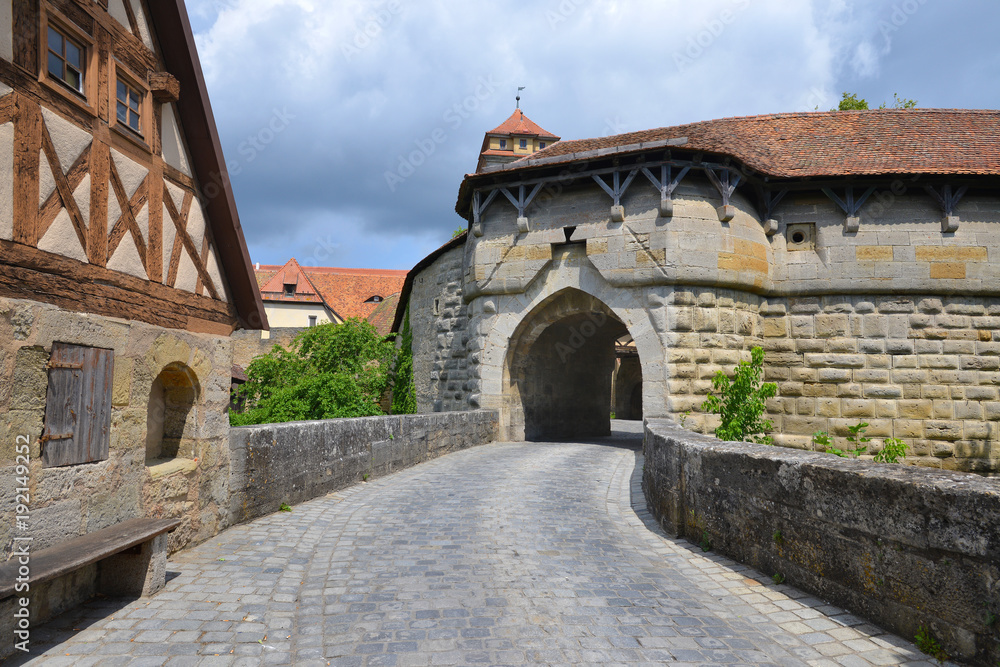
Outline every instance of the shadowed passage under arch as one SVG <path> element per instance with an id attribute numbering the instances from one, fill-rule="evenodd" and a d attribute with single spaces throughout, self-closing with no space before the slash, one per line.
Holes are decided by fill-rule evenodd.
<path id="1" fill-rule="evenodd" d="M 546 299 L 528 314 L 511 337 L 504 369 L 505 382 L 504 419 L 507 435 L 514 440 L 548 440 L 606 435 L 610 434 L 612 378 L 615 368 L 617 339 L 628 335 L 627 328 L 603 302 L 580 290 L 566 289 Z"/>

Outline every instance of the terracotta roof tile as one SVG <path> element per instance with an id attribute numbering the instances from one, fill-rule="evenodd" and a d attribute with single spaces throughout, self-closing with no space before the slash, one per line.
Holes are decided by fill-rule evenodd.
<path id="1" fill-rule="evenodd" d="M 536 136 L 556 140 L 560 138 L 543 129 L 524 115 L 523 110 L 517 109 L 503 123 L 486 134 L 500 134 L 517 135 Z"/>
<path id="2" fill-rule="evenodd" d="M 388 335 L 391 331 L 397 306 L 399 301 L 400 294 L 398 292 L 388 296 L 368 315 L 367 320 L 374 325 L 377 331 L 383 336 Z"/>
<path id="3" fill-rule="evenodd" d="M 734 157 L 750 167 L 772 177 L 789 178 L 902 174 L 945 174 L 1000 175 L 1000 110 L 914 109 L 791 113 L 728 118 L 591 139 L 561 141 L 506 166 L 503 171 L 582 159 L 579 154 L 600 150 L 621 153 L 652 149 L 645 144 L 668 141 L 678 148 L 716 153 Z"/>

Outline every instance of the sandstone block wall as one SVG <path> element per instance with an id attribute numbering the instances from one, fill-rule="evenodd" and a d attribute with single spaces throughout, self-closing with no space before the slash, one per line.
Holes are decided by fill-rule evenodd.
<path id="1" fill-rule="evenodd" d="M 124 320 L 70 312 L 36 302 L 0 299 L 0 561 L 11 554 L 15 505 L 15 442 L 18 435 L 31 437 L 30 502 L 30 535 L 34 538 L 33 549 L 40 550 L 68 537 L 92 532 L 133 517 L 180 517 L 183 525 L 171 535 L 171 551 L 214 535 L 228 518 L 228 406 L 232 350 L 228 337 L 191 333 Z M 46 402 L 48 364 L 53 341 L 114 349 L 114 370 L 109 457 L 103 461 L 63 467 L 42 468 L 39 439 L 43 431 Z M 153 380 L 170 364 L 183 364 L 197 379 L 199 389 L 197 405 L 187 416 L 186 432 L 194 449 L 192 457 L 149 466 L 146 461 L 146 433 Z"/>
<path id="2" fill-rule="evenodd" d="M 818 430 L 846 437 L 848 427 L 861 421 L 869 423 L 868 433 L 876 440 L 888 437 L 902 438 L 910 446 L 918 464 L 963 470 L 984 471 L 1000 469 L 999 422 L 1000 416 L 1000 300 L 985 297 L 904 296 L 807 297 L 764 301 L 761 306 L 767 379 L 778 383 L 779 395 L 767 405 L 774 421 L 777 444 L 811 449 L 811 435 Z"/>
<path id="3" fill-rule="evenodd" d="M 905 637 L 913 637 L 920 626 L 929 628 L 952 656 L 979 665 L 994 665 L 1000 657 L 1000 630 L 988 615 L 1000 612 L 1000 481 L 959 473 L 845 459 L 830 455 L 743 443 L 726 443 L 684 430 L 669 420 L 647 420 L 644 447 L 643 489 L 651 512 L 666 530 L 755 567 L 766 574 L 782 574 L 790 585 L 842 606 Z"/>
<path id="4" fill-rule="evenodd" d="M 230 457 L 233 463 L 229 481 L 231 522 L 235 524 L 278 511 L 282 503 L 299 503 L 362 481 L 370 477 L 381 476 L 451 452 L 497 440 L 498 420 L 496 411 L 481 411 L 427 415 L 402 415 L 274 424 L 232 429 L 229 441 Z"/>

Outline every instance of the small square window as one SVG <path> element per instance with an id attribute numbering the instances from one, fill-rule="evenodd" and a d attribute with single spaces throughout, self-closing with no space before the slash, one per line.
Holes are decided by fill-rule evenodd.
<path id="1" fill-rule="evenodd" d="M 546 147 L 546 143 L 544 142 L 540 142 L 539 145 L 539 149 L 543 149 Z"/>
<path id="2" fill-rule="evenodd" d="M 141 113 L 142 93 L 121 79 L 117 79 L 116 96 L 116 114 L 118 121 L 142 136 L 141 121 Z"/>
<path id="3" fill-rule="evenodd" d="M 527 148 L 527 140 L 525 139 L 521 139 L 520 142 L 520 148 L 523 149 Z"/>
<path id="4" fill-rule="evenodd" d="M 284 296 L 294 296 L 296 291 L 296 284 L 284 284 Z"/>
<path id="5" fill-rule="evenodd" d="M 81 44 L 49 23 L 47 31 L 47 71 L 50 76 L 60 81 L 74 91 L 80 94 L 84 94 L 85 60 L 86 48 Z"/>
<path id="6" fill-rule="evenodd" d="M 317 316 L 313 315 L 308 316 L 309 323 L 309 327 L 313 327 L 317 326 Z"/>
<path id="7" fill-rule="evenodd" d="M 507 140 L 505 139 L 500 139 L 499 144 L 500 149 L 506 149 L 507 145 Z"/>

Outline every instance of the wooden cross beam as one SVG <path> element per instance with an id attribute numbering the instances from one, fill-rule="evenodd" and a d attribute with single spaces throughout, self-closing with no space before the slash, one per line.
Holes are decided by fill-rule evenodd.
<path id="1" fill-rule="evenodd" d="M 148 278 L 149 272 L 149 267 L 146 244 L 136 220 L 136 216 L 146 203 L 148 195 L 148 175 L 144 179 L 130 199 L 125 190 L 115 163 L 111 159 L 110 164 L 110 177 L 112 188 L 122 214 L 112 227 L 108 237 L 108 248 L 106 256 L 110 259 L 117 249 L 126 232 L 130 233 L 134 242 L 144 269 Z"/>
<path id="2" fill-rule="evenodd" d="M 591 174 L 593 180 L 612 198 L 613 202 L 611 210 L 611 220 L 614 222 L 624 222 L 624 210 L 620 202 L 622 197 L 632 182 L 639 171 L 639 168 L 632 168 L 623 182 L 621 180 L 621 171 L 616 168 L 611 172 L 612 176 L 613 186 L 609 186 L 601 175 L 597 174 Z"/>
<path id="3" fill-rule="evenodd" d="M 164 181 L 164 190 L 163 199 L 169 215 L 176 229 L 176 233 L 172 249 L 166 284 L 175 288 L 179 268 L 182 246 L 187 250 L 203 284 L 213 299 L 219 300 L 219 296 L 213 281 L 208 274 L 200 255 L 196 250 L 193 241 L 186 229 L 193 201 L 193 195 L 189 192 L 185 192 L 181 212 L 178 211 Z"/>
<path id="4" fill-rule="evenodd" d="M 480 190 L 476 190 L 473 195 L 473 226 L 472 230 L 474 235 L 478 237 L 483 235 L 481 220 L 481 216 L 486 209 L 492 202 L 499 192 L 499 189 L 493 189 L 487 196 L 483 202 Z"/>
<path id="5" fill-rule="evenodd" d="M 42 150 L 45 155 L 56 184 L 56 191 L 72 222 L 73 226 L 84 252 L 87 250 L 87 228 L 81 212 L 73 195 L 75 187 L 71 185 L 68 176 L 63 171 L 50 134 L 46 126 L 42 123 L 41 139 L 42 143 Z M 39 233 L 37 238 L 42 239 L 42 233 Z M 85 151 L 89 158 L 89 147 Z M 76 162 L 70 170 L 77 166 Z"/>

